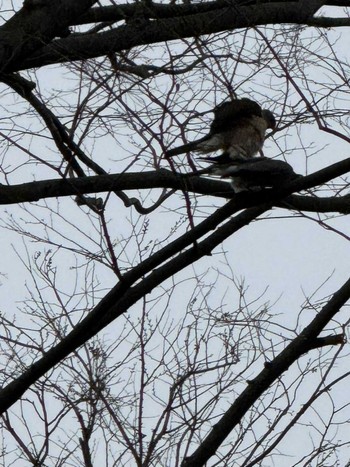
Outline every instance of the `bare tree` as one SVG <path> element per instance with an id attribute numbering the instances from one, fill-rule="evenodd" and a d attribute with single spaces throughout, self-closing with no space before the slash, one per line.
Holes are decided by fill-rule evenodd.
<path id="1" fill-rule="evenodd" d="M 25 0 L 22 5 L 15 1 L 2 11 L 0 32 L 1 80 L 0 204 L 6 205 L 1 218 L 3 268 L 1 328 L 1 465 L 65 466 L 132 465 L 144 466 L 261 465 L 316 466 L 345 465 L 349 458 L 349 404 L 347 396 L 347 335 L 350 280 L 337 270 L 347 272 L 348 258 L 335 250 L 349 240 L 346 218 L 350 211 L 348 172 L 350 70 L 348 52 L 350 13 L 348 0 L 187 2 L 163 4 L 146 1 L 116 5 L 115 1 Z M 208 133 L 213 107 L 228 98 L 249 97 L 277 115 L 277 128 L 266 135 L 264 155 L 289 162 L 302 176 L 277 188 L 235 194 L 227 181 L 198 175 L 200 163 L 192 153 L 166 159 L 165 151 Z M 303 258 L 298 270 L 310 268 L 312 277 L 304 287 L 304 297 L 299 302 L 287 273 L 284 282 L 284 301 L 270 289 L 273 268 L 282 266 L 285 253 L 281 238 L 275 240 L 278 258 L 253 261 L 250 250 L 264 254 L 266 243 L 287 221 L 291 226 L 287 235 L 295 253 Z M 308 261 L 308 250 L 318 245 L 317 235 L 326 230 L 329 251 L 334 250 L 334 263 L 319 271 Z M 255 290 L 242 277 L 238 250 L 243 250 L 252 263 L 252 276 L 262 271 L 267 281 Z M 301 224 L 309 229 L 310 238 L 297 235 Z M 253 236 L 253 243 L 241 237 L 241 231 Z"/>

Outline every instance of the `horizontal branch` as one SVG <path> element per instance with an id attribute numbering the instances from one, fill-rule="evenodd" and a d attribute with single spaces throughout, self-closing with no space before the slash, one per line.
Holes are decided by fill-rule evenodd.
<path id="1" fill-rule="evenodd" d="M 283 24 L 288 23 L 305 24 L 310 18 L 310 12 L 298 2 L 281 2 L 254 5 L 242 7 L 236 4 L 217 10 L 214 16 L 211 12 L 159 19 L 152 21 L 142 18 L 137 21 L 131 21 L 127 24 L 110 31 L 92 34 L 72 35 L 64 39 L 57 40 L 46 46 L 23 62 L 20 66 L 10 71 L 15 71 L 57 63 L 100 57 L 112 52 L 118 52 L 138 46 L 214 33 L 255 26 L 271 24 Z"/>
<path id="2" fill-rule="evenodd" d="M 21 9 L 0 28 L 0 50 L 1 72 L 16 71 L 56 63 L 100 57 L 112 52 L 118 52 L 142 45 L 156 43 L 260 25 L 294 23 L 322 27 L 349 26 L 349 18 L 312 18 L 321 4 L 348 6 L 347 2 L 328 1 L 324 2 L 313 1 L 303 2 L 287 0 L 244 1 L 222 0 L 192 4 L 160 4 L 149 2 L 137 2 L 130 4 L 90 8 L 97 0 L 56 0 L 37 2 L 33 0 L 26 0 Z M 110 31 L 87 34 L 69 34 L 68 25 L 81 24 L 103 22 L 111 23 L 125 20 L 127 24 Z M 56 36 L 64 39 L 52 41 Z"/>
<path id="3" fill-rule="evenodd" d="M 164 169 L 155 171 L 101 175 L 88 177 L 44 180 L 9 186 L 0 185 L 0 205 L 16 204 L 24 202 L 31 202 L 54 197 L 77 196 L 94 193 L 163 188 L 173 189 L 211 196 L 226 198 L 235 197 L 245 204 L 241 207 L 248 207 L 263 202 L 276 201 L 278 206 L 302 211 L 319 212 L 338 212 L 346 214 L 350 212 L 350 196 L 321 198 L 308 196 L 289 196 L 294 192 L 304 190 L 327 182 L 350 171 L 350 159 L 346 159 L 305 177 L 299 179 L 287 185 L 282 190 L 265 190 L 259 193 L 247 192 L 236 195 L 232 192 L 231 186 L 226 182 L 201 177 L 177 174 Z M 282 198 L 286 198 L 282 201 L 278 201 Z M 286 195 L 281 197 L 281 193 Z"/>
<path id="4" fill-rule="evenodd" d="M 323 198 L 323 197 L 291 195 L 284 200 L 275 206 L 284 208 L 291 209 L 298 211 L 312 212 L 323 213 L 332 213 L 350 214 L 350 195 L 348 195 L 337 197 L 331 197 Z"/>
<path id="5" fill-rule="evenodd" d="M 251 222 L 275 204 L 281 202 L 281 198 L 291 193 L 297 183 L 293 182 L 280 190 L 272 190 L 268 193 L 250 193 L 238 195 L 199 224 L 171 243 L 152 255 L 130 271 L 124 274 L 120 281 L 80 323 L 57 345 L 46 352 L 44 356 L 31 366 L 18 378 L 14 380 L 0 391 L 0 412 L 7 410 L 31 385 L 73 351 L 126 311 L 139 300 L 170 277 L 206 255 L 210 255 L 213 249 L 234 233 Z M 315 174 L 297 180 L 299 187 L 303 184 L 309 188 L 310 180 L 325 179 L 325 171 L 334 175 L 340 167 L 344 167 L 344 161 Z M 245 206 L 259 203 L 260 205 L 240 212 Z M 198 240 L 210 232 L 214 231 L 201 241 Z M 168 171 L 160 171 L 164 176 L 168 176 Z M 186 183 L 191 183 L 191 178 L 186 177 Z M 325 324 L 321 319 L 317 326 Z M 225 219 L 230 219 L 224 224 L 220 226 Z M 59 183 L 69 183 L 65 179 Z M 233 213 L 241 212 L 233 218 Z M 310 333 L 305 337 L 313 337 Z M 147 174 L 142 174 L 143 179 Z"/>
<path id="6" fill-rule="evenodd" d="M 335 335 L 331 335 L 315 338 L 310 345 L 310 349 L 313 348 L 319 348 L 327 346 L 342 345 L 346 343 L 346 336 L 343 334 L 339 334 Z"/>
<path id="7" fill-rule="evenodd" d="M 311 19 L 307 22 L 307 25 L 317 27 L 329 28 L 338 27 L 345 27 L 350 26 L 350 18 L 348 17 L 342 18 L 320 17 L 316 17 Z"/>
<path id="8" fill-rule="evenodd" d="M 173 18 L 179 16 L 184 16 L 210 12 L 231 6 L 239 7 L 256 6 L 257 0 L 217 0 L 215 1 L 205 1 L 198 3 L 174 3 L 138 2 L 123 4 L 96 7 L 92 8 L 83 15 L 75 19 L 72 25 L 94 24 L 103 22 L 107 23 L 130 19 L 135 15 L 141 15 L 146 18 L 154 19 Z M 295 0 L 259 0 L 260 5 L 271 3 L 285 4 L 290 3 L 295 3 Z M 326 4 L 334 2 L 322 2 Z"/>

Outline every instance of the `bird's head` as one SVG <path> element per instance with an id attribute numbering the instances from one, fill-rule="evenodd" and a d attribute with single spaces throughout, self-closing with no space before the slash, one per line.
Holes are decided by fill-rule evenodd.
<path id="1" fill-rule="evenodd" d="M 262 116 L 266 122 L 267 124 L 267 128 L 271 129 L 275 129 L 276 125 L 276 120 L 273 114 L 270 110 L 264 109 L 262 111 Z"/>

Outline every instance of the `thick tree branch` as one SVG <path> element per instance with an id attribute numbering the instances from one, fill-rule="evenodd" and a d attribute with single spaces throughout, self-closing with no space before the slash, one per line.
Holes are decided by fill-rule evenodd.
<path id="1" fill-rule="evenodd" d="M 311 181 L 318 180 L 324 181 L 326 176 L 338 174 L 340 169 L 346 167 L 347 160 L 292 183 L 280 190 L 274 190 L 268 193 L 258 193 L 259 200 L 254 193 L 243 194 L 237 196 L 197 226 L 141 263 L 123 276 L 120 281 L 101 301 L 82 322 L 77 325 L 66 338 L 48 352 L 17 379 L 4 388 L 0 393 L 0 410 L 5 411 L 36 381 L 49 370 L 137 302 L 141 297 L 150 292 L 165 280 L 199 259 L 206 255 L 210 255 L 212 250 L 232 234 L 246 225 L 293 191 L 294 187 L 310 186 Z M 252 393 L 247 394 L 250 398 L 259 397 L 261 392 L 257 393 L 256 385 L 260 389 L 260 378 L 262 378 L 266 388 L 274 380 L 276 372 L 283 372 L 296 359 L 295 355 L 300 355 L 314 346 L 316 341 L 305 344 L 305 339 L 309 336 L 315 339 L 324 326 L 337 310 L 333 307 L 339 302 L 339 296 L 344 297 L 350 290 L 350 286 L 345 292 L 340 291 L 329 303 L 325 309 L 328 313 L 324 312 L 318 321 L 314 320 L 313 331 L 301 334 L 303 346 L 297 347 L 290 364 L 288 359 L 274 365 L 274 373 L 269 369 L 265 370 L 271 372 L 258 377 Z M 266 203 L 244 211 L 220 227 L 218 225 L 246 206 L 256 202 Z M 217 229 L 203 241 L 197 241 L 213 229 Z M 184 251 L 191 243 L 195 243 L 193 247 Z M 231 424 L 228 430 L 224 436 L 225 438 L 232 428 Z M 221 434 L 216 440 L 222 438 Z M 301 342 L 299 337 L 296 342 Z"/>
<path id="2" fill-rule="evenodd" d="M 189 15 L 168 19 L 136 21 L 109 31 L 98 34 L 73 35 L 68 38 L 54 41 L 23 62 L 20 66 L 12 67 L 12 71 L 71 61 L 100 57 L 112 52 L 118 52 L 142 45 L 208 34 L 248 27 L 270 24 L 281 24 L 288 23 L 305 24 L 310 18 L 309 12 L 304 10 L 299 2 L 277 2 L 272 3 L 241 7 L 236 4 L 219 10 L 213 16 L 212 12 Z"/>
<path id="3" fill-rule="evenodd" d="M 68 27 L 74 20 L 89 9 L 97 0 L 43 0 L 39 2 L 35 2 L 31 0 L 26 0 L 22 9 L 18 11 L 15 15 L 0 28 L 0 59 L 1 67 L 0 72 L 6 72 L 7 70 L 19 67 L 23 60 L 29 56 L 35 51 L 41 48 L 55 37 L 61 37 L 67 35 Z"/>
<path id="4" fill-rule="evenodd" d="M 341 27 L 345 27 L 350 26 L 350 18 L 340 18 L 320 17 L 316 17 L 311 19 L 307 22 L 307 25 L 316 27 L 325 28 Z"/>
<path id="5" fill-rule="evenodd" d="M 248 192 L 235 195 L 228 183 L 200 177 L 195 175 L 191 176 L 178 174 L 162 169 L 157 171 L 102 175 L 69 179 L 39 181 L 10 186 L 0 185 L 0 204 L 14 204 L 22 202 L 30 202 L 48 198 L 66 196 L 77 196 L 86 194 L 106 192 L 119 192 L 127 190 L 137 190 L 157 188 L 167 188 L 226 198 L 235 198 L 240 200 L 242 208 L 252 206 L 264 202 L 273 202 L 278 206 L 290 209 L 302 210 L 314 212 L 340 212 L 346 214 L 350 212 L 350 196 L 323 198 L 304 196 L 288 196 L 294 192 L 310 188 L 329 181 L 350 171 L 350 159 L 346 159 L 305 177 L 299 179 L 278 190 L 266 190 L 258 193 Z"/>
<path id="6" fill-rule="evenodd" d="M 284 200 L 275 206 L 284 208 L 291 209 L 298 211 L 314 212 L 321 213 L 332 213 L 350 214 L 350 195 L 347 195 L 339 197 L 330 197 L 326 198 L 306 196 L 292 195 Z"/>
<path id="7" fill-rule="evenodd" d="M 167 4 L 162 4 L 153 2 L 143 3 L 134 3 L 124 4 L 116 6 L 112 5 L 92 8 L 86 13 L 75 20 L 71 25 L 78 25 L 105 22 L 105 23 L 116 22 L 131 18 L 142 11 L 142 15 L 146 18 L 154 19 L 171 18 L 178 16 L 183 16 L 214 11 L 231 5 L 249 6 L 256 5 L 256 0 L 219 0 L 215 1 L 208 1 L 199 3 Z M 348 0 L 338 1 L 326 1 L 321 2 L 325 5 L 336 6 L 349 6 Z M 259 4 L 274 3 L 282 3 L 282 0 L 261 0 Z M 284 0 L 284 4 L 296 2 L 294 0 Z"/>
<path id="8" fill-rule="evenodd" d="M 116 6 L 109 6 L 90 9 L 97 0 L 62 0 L 40 1 L 26 0 L 23 7 L 8 21 L 0 29 L 0 46 L 1 72 L 6 72 L 43 66 L 49 64 L 98 57 L 113 52 L 117 52 L 141 45 L 213 33 L 240 28 L 269 24 L 284 23 L 306 24 L 322 27 L 345 26 L 349 25 L 348 18 L 311 18 L 321 4 L 340 6 L 348 6 L 348 2 L 324 1 L 310 1 L 306 3 L 288 0 L 259 2 L 251 1 L 223 1 L 205 2 L 198 4 L 170 5 L 148 3 L 147 5 L 138 3 Z M 114 30 L 97 34 L 77 34 L 65 39 L 50 42 L 56 37 L 64 37 L 69 35 L 68 26 L 103 21 L 110 23 L 129 19 L 130 23 Z M 134 17 L 139 19 L 133 22 Z"/>

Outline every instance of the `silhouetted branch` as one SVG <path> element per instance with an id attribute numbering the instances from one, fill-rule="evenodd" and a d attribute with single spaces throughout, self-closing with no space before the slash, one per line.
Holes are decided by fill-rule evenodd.
<path id="1" fill-rule="evenodd" d="M 316 212 L 333 212 L 350 213 L 350 196 L 324 198 L 307 196 L 289 196 L 292 192 L 308 189 L 331 180 L 336 177 L 347 173 L 350 169 L 350 159 L 346 159 L 286 185 L 280 189 L 268 190 L 257 192 L 245 192 L 234 194 L 229 183 L 188 174 L 184 176 L 162 169 L 156 171 L 101 175 L 97 176 L 57 180 L 53 179 L 49 180 L 32 182 L 10 186 L 0 185 L 0 204 L 13 204 L 21 202 L 30 202 L 48 198 L 66 196 L 75 196 L 92 193 L 111 192 L 120 192 L 130 190 L 138 190 L 156 188 L 166 188 L 225 198 L 235 198 L 243 208 L 266 202 L 273 202 L 278 206 L 292 209 Z M 134 205 L 132 199 L 126 206 Z"/>
<path id="2" fill-rule="evenodd" d="M 145 18 L 140 23 L 132 21 L 115 29 L 97 34 L 72 35 L 64 39 L 56 40 L 33 55 L 17 67 L 10 70 L 15 71 L 52 64 L 98 57 L 111 53 L 130 49 L 137 46 L 214 33 L 248 27 L 270 24 L 281 24 L 286 23 L 305 24 L 310 18 L 310 11 L 303 8 L 299 2 L 277 2 L 247 6 L 240 6 L 235 3 L 230 6 L 222 8 L 213 16 L 212 12 L 194 14 L 150 21 Z"/>
<path id="3" fill-rule="evenodd" d="M 265 367 L 254 379 L 249 381 L 247 388 L 240 394 L 232 405 L 223 416 L 218 423 L 216 423 L 209 434 L 192 455 L 184 460 L 183 467 L 201 467 L 214 455 L 218 448 L 246 413 L 253 405 L 270 385 L 277 379 L 301 356 L 305 353 L 315 348 L 321 347 L 324 345 L 335 345 L 342 344 L 344 340 L 343 336 L 330 336 L 322 338 L 317 337 L 326 325 L 334 316 L 347 302 L 350 298 L 350 278 L 333 296 L 306 328 L 272 361 L 265 365 Z"/>

